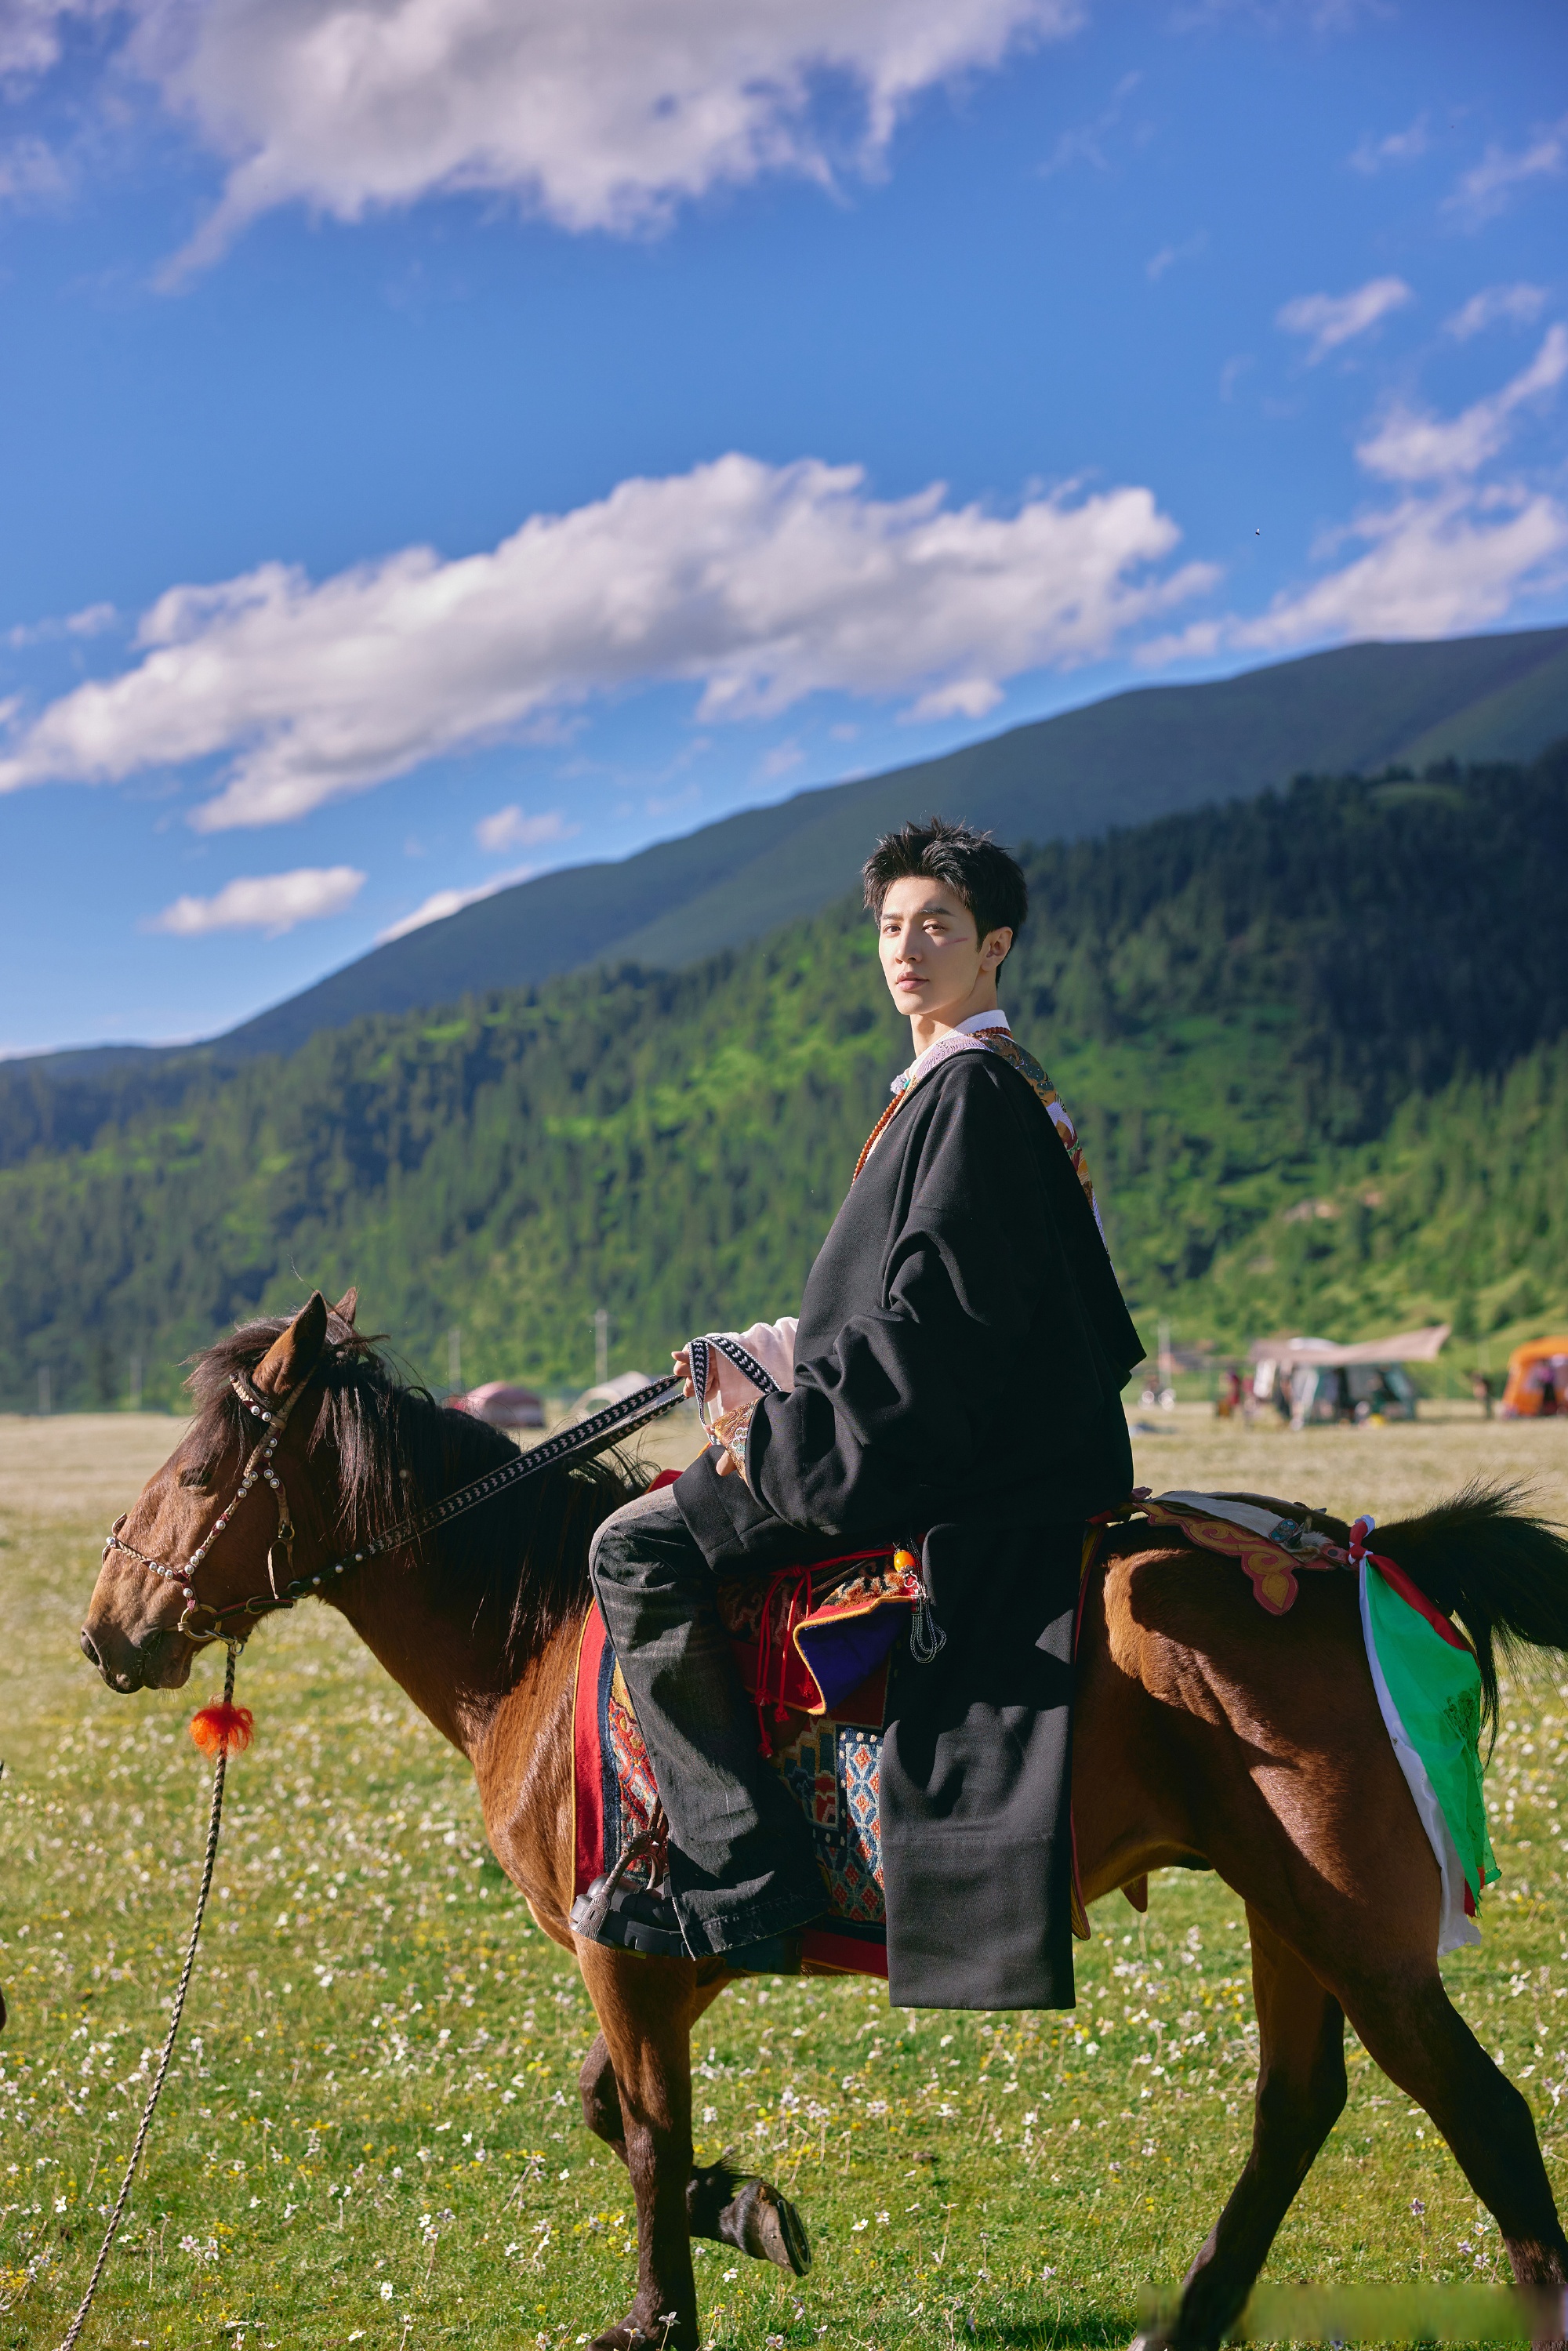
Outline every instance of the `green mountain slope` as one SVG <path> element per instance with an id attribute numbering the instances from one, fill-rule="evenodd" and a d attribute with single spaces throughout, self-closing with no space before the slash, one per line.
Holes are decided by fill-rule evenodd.
<path id="1" fill-rule="evenodd" d="M 466 1377 L 586 1378 L 594 1308 L 613 1314 L 613 1362 L 652 1369 L 691 1330 L 789 1311 L 906 1045 L 883 992 L 864 915 L 843 902 L 680 974 L 595 973 L 466 1002 L 444 1015 L 381 1015 L 317 1037 L 289 1059 L 195 1071 L 181 1101 L 110 1122 L 85 1146 L 45 1149 L 0 1175 L 0 1405 L 29 1406 L 47 1364 L 57 1405 L 113 1402 L 137 1353 L 151 1394 L 172 1399 L 179 1357 L 233 1319 L 356 1280 L 372 1326 L 392 1331 L 426 1378 L 441 1376 L 449 1326 L 461 1327 Z M 1479 1332 L 1568 1306 L 1568 966 L 1561 953 L 1561 909 L 1568 891 L 1568 747 L 1531 768 L 1443 769 L 1424 779 L 1301 781 L 1288 792 L 1029 854 L 1034 913 L 1008 971 L 1005 1000 L 1080 1120 L 1103 1194 L 1114 1254 L 1134 1307 L 1232 1343 L 1283 1322 L 1353 1332 L 1441 1312 Z"/>
<path id="2" fill-rule="evenodd" d="M 995 830 L 1005 841 L 1072 840 L 1282 784 L 1298 772 L 1371 771 L 1400 758 L 1528 759 L 1568 729 L 1568 628 L 1427 643 L 1358 644 L 1251 672 L 1228 681 L 1132 691 L 883 776 L 803 793 L 777 807 L 742 813 L 622 862 L 567 869 L 519 885 L 382 947 L 219 1040 L 222 1056 L 291 1050 L 320 1028 L 516 986 L 613 959 L 674 969 L 821 909 L 848 887 L 878 832 L 936 808 Z"/>

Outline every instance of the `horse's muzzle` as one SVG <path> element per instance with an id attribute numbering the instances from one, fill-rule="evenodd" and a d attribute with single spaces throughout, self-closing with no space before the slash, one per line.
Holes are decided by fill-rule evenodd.
<path id="1" fill-rule="evenodd" d="M 110 1689 L 127 1695 L 145 1687 L 179 1687 L 189 1679 L 192 1655 L 191 1645 L 169 1629 L 151 1628 L 140 1641 L 132 1641 L 108 1625 L 85 1625 L 80 1636 L 81 1650 Z"/>

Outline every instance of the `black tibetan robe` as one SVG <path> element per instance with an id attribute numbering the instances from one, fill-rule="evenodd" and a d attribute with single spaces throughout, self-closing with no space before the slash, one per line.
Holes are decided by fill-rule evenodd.
<path id="1" fill-rule="evenodd" d="M 748 1433 L 747 1479 L 716 1478 L 706 1454 L 673 1489 L 689 1529 L 715 1569 L 770 1565 L 855 1538 L 895 1537 L 917 1548 L 944 1646 L 929 1665 L 901 1657 L 891 1688 L 880 1790 L 892 2000 L 898 2005 L 995 2009 L 1071 2004 L 1070 1762 L 1072 1639 L 1083 1520 L 1127 1495 L 1133 1467 L 1120 1390 L 1142 1351 L 1085 1196 L 1049 1113 L 1019 1072 L 983 1048 L 953 1054 L 914 1085 L 856 1178 L 808 1280 L 796 1338 L 794 1390 L 758 1405 Z"/>

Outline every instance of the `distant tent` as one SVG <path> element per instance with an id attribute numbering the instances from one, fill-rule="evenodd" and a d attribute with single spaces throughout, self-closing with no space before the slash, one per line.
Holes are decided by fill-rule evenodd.
<path id="1" fill-rule="evenodd" d="M 544 1400 L 531 1390 L 497 1380 L 447 1400 L 451 1405 L 493 1426 L 504 1428 L 539 1428 L 547 1425 Z"/>
<path id="2" fill-rule="evenodd" d="M 573 1420 L 587 1418 L 612 1405 L 618 1404 L 652 1384 L 647 1374 L 638 1371 L 627 1371 L 585 1391 L 578 1399 L 569 1417 Z"/>
<path id="3" fill-rule="evenodd" d="M 1449 1335 L 1450 1325 L 1440 1324 L 1346 1345 L 1315 1337 L 1284 1336 L 1255 1342 L 1249 1353 L 1255 1367 L 1254 1395 L 1260 1403 L 1276 1396 L 1288 1401 L 1292 1426 L 1299 1429 L 1312 1421 L 1415 1419 L 1417 1402 L 1416 1386 L 1402 1368 L 1407 1363 L 1434 1361 Z"/>
<path id="4" fill-rule="evenodd" d="M 1568 1334 L 1542 1337 L 1517 1347 L 1509 1357 L 1507 1375 L 1500 1411 L 1506 1417 L 1525 1417 L 1568 1409 Z"/>

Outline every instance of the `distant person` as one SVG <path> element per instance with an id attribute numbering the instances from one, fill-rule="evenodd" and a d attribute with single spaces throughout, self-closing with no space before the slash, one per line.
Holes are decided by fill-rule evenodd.
<path id="1" fill-rule="evenodd" d="M 1012 1039 L 996 981 L 1027 914 L 1026 879 L 1012 857 L 969 828 L 935 820 L 884 837 L 863 869 L 888 990 L 910 1023 L 914 1056 L 862 1154 L 849 1192 L 809 1278 L 799 1317 L 745 1334 L 766 1389 L 725 1369 L 714 1444 L 672 1488 L 640 1498 L 607 1520 L 594 1540 L 592 1579 L 641 1725 L 670 1824 L 668 1892 L 631 1896 L 649 1926 L 746 1969 L 789 1966 L 798 1932 L 827 1907 L 811 1831 L 794 1800 L 758 1751 L 757 1725 L 715 1604 L 715 1581 L 901 1539 L 917 1550 L 941 1653 L 894 1672 L 881 1771 L 883 1845 L 894 1999 L 919 2005 L 1060 2005 L 1069 1970 L 1070 1840 L 1052 1836 L 1067 1751 L 1071 1635 L 1084 1520 L 1128 1493 L 1133 1465 L 1121 1390 L 1145 1351 L 1122 1302 L 1075 1134 L 1038 1064 Z M 635 1939 L 636 1927 L 610 1913 L 604 1940 Z M 693 1387 L 690 1347 L 674 1357 Z"/>
<path id="2" fill-rule="evenodd" d="M 1236 1416 L 1242 1408 L 1243 1386 L 1240 1373 L 1233 1364 L 1222 1375 L 1219 1388 L 1216 1400 L 1216 1414 L 1218 1417 L 1228 1420 Z"/>
<path id="3" fill-rule="evenodd" d="M 1469 1374 L 1472 1398 L 1481 1405 L 1484 1417 L 1488 1420 L 1493 1419 L 1496 1392 L 1494 1381 L 1487 1372 L 1477 1368 Z"/>

